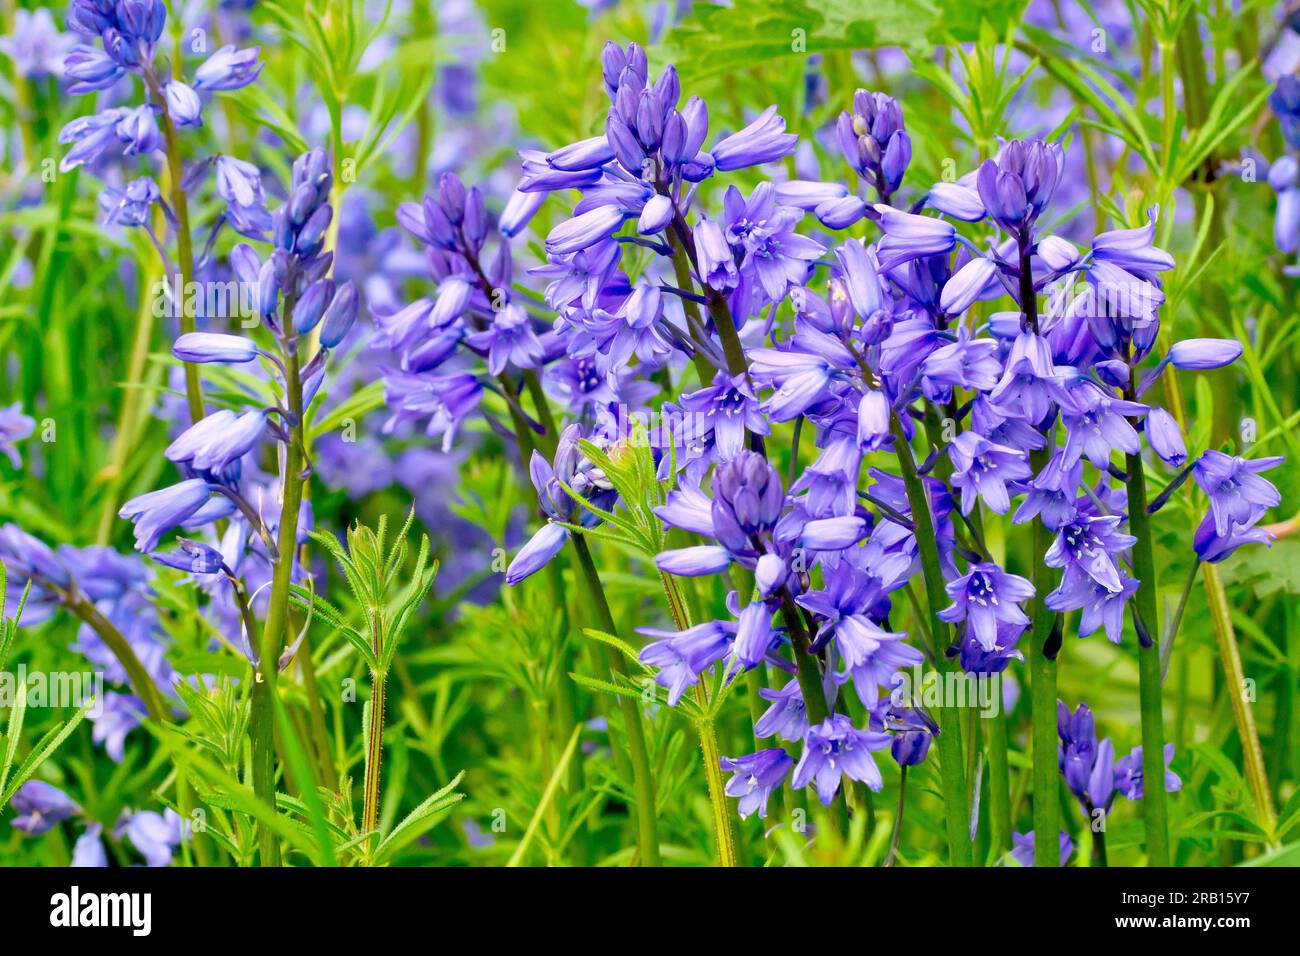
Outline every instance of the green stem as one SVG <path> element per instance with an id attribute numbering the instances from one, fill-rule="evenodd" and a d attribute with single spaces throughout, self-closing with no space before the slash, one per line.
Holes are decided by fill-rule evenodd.
<path id="1" fill-rule="evenodd" d="M 914 534 L 922 564 L 922 574 L 929 607 L 932 660 L 941 663 L 945 658 L 943 636 L 948 633 L 947 625 L 938 616 L 938 612 L 947 605 L 936 538 L 929 503 L 901 422 L 897 415 L 891 415 L 891 428 L 897 457 L 905 484 L 914 526 Z M 949 850 L 949 862 L 955 866 L 970 866 L 972 858 L 968 827 L 965 774 L 959 712 L 956 707 L 946 704 L 938 708 L 937 716 L 940 727 L 937 737 L 940 761 L 940 773 Z"/>
<path id="2" fill-rule="evenodd" d="M 271 807 L 275 806 L 274 775 L 274 705 L 279 656 L 283 647 L 288 619 L 289 588 L 297 543 L 297 527 L 303 492 L 303 420 L 302 391 L 296 341 L 290 339 L 285 346 L 286 393 L 293 421 L 285 451 L 281 510 L 277 542 L 278 560 L 274 569 L 267 615 L 258 651 L 259 657 L 254 676 L 250 721 L 253 788 L 256 795 Z M 280 865 L 279 845 L 273 833 L 266 827 L 259 827 L 263 865 L 274 866 Z M 283 312 L 285 322 L 290 322 L 292 303 L 286 301 Z"/>
<path id="3" fill-rule="evenodd" d="M 623 719 L 632 768 L 641 861 L 643 866 L 661 866 L 657 829 L 654 784 L 650 767 L 642 716 L 637 702 L 623 695 L 618 695 L 618 703 Z M 613 618 L 599 575 L 584 537 L 574 533 L 572 541 L 601 626 L 610 634 L 617 634 L 617 626 Z M 627 676 L 627 665 L 619 654 L 613 653 L 609 657 L 612 668 L 619 676 Z"/>
<path id="4" fill-rule="evenodd" d="M 710 712 L 710 700 L 705 684 L 701 681 L 696 684 L 695 695 L 703 716 L 696 722 L 704 763 L 713 817 L 719 864 L 724 867 L 735 867 L 738 863 L 727 798 L 720 763 L 721 755 L 714 722 Z M 680 631 L 691 627 L 691 620 L 675 580 L 665 572 L 660 572 L 661 581 L 675 622 Z"/>
<path id="5" fill-rule="evenodd" d="M 1139 641 L 1139 689 L 1144 787 L 1143 808 L 1149 864 L 1153 866 L 1168 866 L 1170 861 L 1164 757 L 1163 753 L 1165 740 L 1162 709 L 1162 677 L 1158 641 L 1159 629 L 1157 599 L 1157 583 L 1148 514 L 1144 467 L 1140 453 L 1127 455 L 1129 531 L 1137 539 L 1132 550 L 1133 569 L 1139 585 L 1130 610 L 1140 616 L 1142 627 L 1136 629 L 1148 639 Z M 1135 389 L 1130 384 L 1128 391 L 1130 399 Z"/>
<path id="6" fill-rule="evenodd" d="M 1030 607 L 1031 631 L 1029 655 L 1031 719 L 1033 818 L 1035 838 L 1035 866 L 1058 867 L 1060 862 L 1057 835 L 1060 829 L 1060 806 L 1058 788 L 1057 674 L 1054 650 L 1048 648 L 1055 615 L 1046 605 L 1045 598 L 1051 587 L 1049 580 L 1050 572 L 1043 563 L 1043 557 L 1051 545 L 1051 531 L 1040 521 L 1036 521 L 1033 528 L 1031 558 L 1032 566 L 1031 575 L 1034 592 Z M 1031 469 L 1037 475 L 1045 465 L 1046 451 L 1031 452 Z"/>
<path id="7" fill-rule="evenodd" d="M 377 829 L 381 778 L 382 746 L 385 711 L 386 675 L 382 673 L 372 673 L 371 710 L 367 745 L 362 822 L 361 833 L 368 833 Z"/>
<path id="8" fill-rule="evenodd" d="M 988 762 L 989 778 L 989 805 L 991 829 L 989 860 L 994 861 L 1001 859 L 1011 847 L 1010 774 L 1009 776 L 1007 718 L 1002 705 L 1002 673 L 988 677 L 997 707 L 995 712 L 987 721 Z"/>

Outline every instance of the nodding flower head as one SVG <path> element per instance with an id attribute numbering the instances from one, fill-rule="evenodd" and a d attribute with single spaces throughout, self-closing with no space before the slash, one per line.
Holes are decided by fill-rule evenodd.
<path id="1" fill-rule="evenodd" d="M 901 107 L 896 100 L 882 93 L 858 89 L 853 97 L 852 112 L 842 112 L 837 123 L 837 135 L 840 147 L 849 165 L 871 185 L 883 199 L 898 189 L 911 159 L 911 139 L 905 131 Z"/>
<path id="2" fill-rule="evenodd" d="M 746 450 L 718 466 L 713 479 L 714 496 L 712 514 L 715 531 L 720 542 L 735 554 L 751 550 L 751 539 L 771 530 L 781 516 L 784 494 L 781 478 L 775 468 L 760 454 Z"/>
<path id="3" fill-rule="evenodd" d="M 976 184 L 982 201 L 990 216 L 1009 234 L 1014 236 L 1034 222 L 1048 204 L 1060 179 L 1064 157 L 1060 145 L 1046 143 L 1040 140 L 1014 140 L 1005 144 L 994 159 L 986 160 L 977 171 Z"/>

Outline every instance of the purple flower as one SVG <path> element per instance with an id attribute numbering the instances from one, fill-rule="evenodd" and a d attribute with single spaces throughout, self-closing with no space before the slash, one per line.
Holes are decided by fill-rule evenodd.
<path id="1" fill-rule="evenodd" d="M 5 408 L 0 408 L 0 453 L 4 454 L 15 468 L 21 468 L 23 461 L 13 443 L 24 439 L 31 435 L 35 426 L 35 420 L 23 414 L 21 403 L 15 403 Z"/>
<path id="2" fill-rule="evenodd" d="M 620 229 L 627 216 L 625 211 L 615 205 L 602 205 L 588 210 L 561 223 L 551 230 L 546 239 L 546 251 L 553 255 L 562 255 L 581 251 L 607 239 Z"/>
<path id="3" fill-rule="evenodd" d="M 208 500 L 210 495 L 208 483 L 200 478 L 193 478 L 161 490 L 150 492 L 132 499 L 122 506 L 118 516 L 134 522 L 137 551 L 148 552 L 155 550 L 161 536 L 194 515 Z"/>
<path id="4" fill-rule="evenodd" d="M 1099 744 L 1096 737 L 1092 713 L 1086 704 L 1080 704 L 1072 715 L 1063 702 L 1058 701 L 1058 734 L 1060 741 L 1058 752 L 1059 768 L 1070 790 L 1088 811 L 1094 808 L 1108 808 L 1114 789 L 1114 768 L 1113 747 L 1108 737 Z"/>
<path id="5" fill-rule="evenodd" d="M 969 514 L 973 508 L 977 497 L 982 498 L 988 507 L 997 514 L 1004 514 L 1010 509 L 1010 496 L 1007 483 L 1030 478 L 1032 473 L 1024 453 L 1018 450 L 995 444 L 974 432 L 966 431 L 959 434 L 949 446 L 948 452 L 953 466 L 952 485 L 962 491 L 962 513 Z"/>
<path id="6" fill-rule="evenodd" d="M 1206 514 L 1196 531 L 1194 538 L 1194 550 L 1200 559 L 1212 563 L 1217 563 L 1229 557 L 1238 548 L 1247 543 L 1262 543 L 1270 547 L 1275 536 L 1262 528 L 1243 529 L 1237 525 L 1225 535 L 1218 535 L 1215 530 L 1214 514 Z"/>
<path id="7" fill-rule="evenodd" d="M 161 193 L 155 182 L 150 177 L 142 177 L 128 183 L 124 191 L 110 187 L 105 189 L 98 198 L 99 205 L 105 214 L 105 223 L 132 227 L 147 226 L 153 204 L 161 201 Z"/>
<path id="8" fill-rule="evenodd" d="M 220 363 L 239 364 L 253 361 L 261 352 L 250 339 L 240 336 L 222 333 L 193 332 L 184 334 L 178 337 L 173 346 L 173 355 L 183 361 L 195 363 Z"/>
<path id="9" fill-rule="evenodd" d="M 106 868 L 108 864 L 108 858 L 101 839 L 102 827 L 98 822 L 92 822 L 87 824 L 86 828 L 76 841 L 69 866 L 81 868 Z"/>
<path id="10" fill-rule="evenodd" d="M 1300 79 L 1289 73 L 1280 77 L 1268 100 L 1271 109 L 1278 118 L 1283 135 L 1288 145 L 1293 149 L 1300 149 Z"/>
<path id="11" fill-rule="evenodd" d="M 1021 866 L 1030 867 L 1034 866 L 1035 852 L 1035 836 L 1034 831 L 1029 831 L 1026 835 L 1017 832 L 1012 834 L 1014 847 L 1008 855 Z M 1065 831 L 1061 831 L 1059 836 L 1060 854 L 1060 866 L 1065 866 L 1074 848 L 1074 843 Z"/>
<path id="12" fill-rule="evenodd" d="M 233 411 L 222 409 L 207 416 L 184 431 L 164 452 L 165 457 L 176 464 L 187 466 L 192 472 L 218 477 L 255 447 L 260 440 L 265 429 L 266 413 L 259 409 L 236 415 Z"/>
<path id="13" fill-rule="evenodd" d="M 1002 378 L 988 396 L 990 402 L 1006 415 L 1019 418 L 1035 426 L 1042 424 L 1056 403 L 1064 403 L 1065 397 L 1053 364 L 1051 349 L 1044 339 L 1029 331 L 1024 331 L 1016 339 L 1006 360 Z"/>
<path id="14" fill-rule="evenodd" d="M 1059 612 L 1082 609 L 1078 627 L 1079 637 L 1087 637 L 1103 627 L 1109 640 L 1118 645 L 1122 639 L 1125 605 L 1136 592 L 1139 581 L 1120 571 L 1119 588 L 1113 589 L 1084 574 L 1065 574 L 1059 587 L 1046 596 L 1045 603 L 1049 609 Z"/>
<path id="15" fill-rule="evenodd" d="M 522 369 L 535 368 L 541 364 L 545 353 L 541 342 L 533 330 L 527 313 L 518 305 L 511 303 L 495 314 L 490 328 L 485 331 L 471 334 L 468 339 L 475 348 L 488 350 L 488 367 L 491 375 L 500 375 L 509 364 Z"/>
<path id="16" fill-rule="evenodd" d="M 221 48 L 196 70 L 194 87 L 201 90 L 222 91 L 239 89 L 255 81 L 264 65 L 258 61 L 259 48 L 238 50 L 232 44 Z"/>
<path id="17" fill-rule="evenodd" d="M 1142 800 L 1144 796 L 1143 746 L 1137 746 L 1129 755 L 1115 762 L 1114 779 L 1116 789 L 1132 801 Z M 1168 742 L 1163 749 L 1165 770 L 1164 775 L 1164 788 L 1166 792 L 1175 792 L 1181 789 L 1182 782 L 1178 775 L 1168 768 L 1174 756 L 1174 745 Z"/>
<path id="18" fill-rule="evenodd" d="M 976 173 L 976 184 L 981 200 L 988 213 L 1008 235 L 1017 236 L 1020 230 L 1034 222 L 1050 200 L 1059 180 L 1064 162 L 1064 154 L 1059 144 L 1049 144 L 1039 140 L 1013 140 L 1004 144 L 995 158 L 984 161 Z"/>
<path id="19" fill-rule="evenodd" d="M 902 110 L 896 100 L 884 94 L 860 89 L 855 92 L 851 112 L 841 112 L 836 127 L 838 144 L 850 166 L 874 188 L 884 203 L 899 187 L 911 159 L 911 141 L 904 128 Z"/>
<path id="20" fill-rule="evenodd" d="M 10 803 L 18 815 L 11 821 L 13 826 L 27 836 L 37 836 L 48 832 L 56 825 L 79 811 L 79 807 L 61 790 L 41 780 L 28 780 L 14 794 Z"/>
<path id="21" fill-rule="evenodd" d="M 1156 273 L 1174 268 L 1175 262 L 1171 255 L 1153 245 L 1156 225 L 1156 213 L 1154 209 L 1149 213 L 1147 226 L 1131 229 L 1122 229 L 1101 233 L 1093 239 L 1091 256 L 1096 261 L 1107 262 L 1142 279 L 1153 281 Z"/>
<path id="22" fill-rule="evenodd" d="M 178 80 L 170 80 L 163 88 L 168 111 L 178 128 L 202 127 L 202 104 L 196 92 L 189 86 Z"/>
<path id="23" fill-rule="evenodd" d="M 443 436 L 441 446 L 444 451 L 450 449 L 459 426 L 477 406 L 482 397 L 483 387 L 474 374 L 426 375 L 414 374 L 386 368 L 384 374 L 386 402 L 393 411 L 383 427 L 384 433 L 390 433 L 402 423 L 412 421 L 426 421 L 424 432 L 430 437 Z"/>
<path id="24" fill-rule="evenodd" d="M 967 629 L 987 652 L 998 646 L 1000 624 L 1022 629 L 1030 622 L 1017 603 L 1033 597 L 1034 589 L 1030 582 L 1022 577 L 1005 572 L 995 564 L 988 562 L 971 565 L 967 574 L 946 584 L 945 588 L 953 604 L 939 612 L 939 618 L 950 623 L 967 621 Z"/>
<path id="25" fill-rule="evenodd" d="M 1217 339 L 1202 338 L 1181 340 L 1171 345 L 1167 360 L 1177 368 L 1184 370 L 1206 370 L 1219 368 L 1233 363 L 1243 353 L 1243 347 L 1239 341 L 1232 339 Z"/>
<path id="26" fill-rule="evenodd" d="M 655 679 L 658 684 L 668 689 L 668 705 L 675 706 L 688 687 L 696 685 L 702 672 L 725 657 L 731 648 L 734 626 L 717 620 L 696 625 L 683 631 L 666 631 L 650 628 L 638 628 L 638 633 L 659 639 L 644 647 L 638 657 L 641 663 L 658 669 Z"/>
<path id="27" fill-rule="evenodd" d="M 703 417 L 704 431 L 711 430 L 714 435 L 719 458 L 724 461 L 733 458 L 744 449 L 746 432 L 761 435 L 769 434 L 770 428 L 760 410 L 758 401 L 744 373 L 734 376 L 719 371 L 715 376 L 711 385 L 680 397 L 681 408 Z"/>
<path id="28" fill-rule="evenodd" d="M 725 787 L 728 796 L 739 798 L 738 811 L 743 820 L 756 811 L 760 818 L 765 818 L 769 799 L 773 791 L 782 785 L 794 762 L 782 748 L 768 748 L 749 755 L 735 758 L 720 757 L 721 769 L 734 774 Z"/>
<path id="29" fill-rule="evenodd" d="M 1186 448 L 1181 431 L 1176 421 L 1168 411 L 1159 407 L 1152 407 L 1143 424 L 1149 445 L 1161 460 L 1172 467 L 1179 468 L 1185 463 L 1187 456 Z"/>
<path id="30" fill-rule="evenodd" d="M 938 725 L 923 711 L 918 709 L 891 707 L 885 714 L 884 725 L 892 733 L 891 754 L 900 766 L 914 766 L 924 762 L 934 736 L 938 731 Z"/>
<path id="31" fill-rule="evenodd" d="M 128 838 L 137 851 L 145 858 L 146 865 L 150 867 L 163 867 L 171 863 L 174 850 L 184 840 L 186 828 L 178 814 L 168 807 L 161 815 L 151 810 L 131 814 L 126 810 L 116 829 L 117 838 Z"/>
<path id="32" fill-rule="evenodd" d="M 711 151 L 716 168 L 720 171 L 731 171 L 774 161 L 794 153 L 798 138 L 795 134 L 785 134 L 785 120 L 776 113 L 777 107 L 772 104 L 751 123 L 741 130 L 719 141 Z"/>
<path id="33" fill-rule="evenodd" d="M 804 737 L 804 748 L 791 780 L 792 787 L 800 789 L 815 781 L 817 795 L 823 805 L 829 806 L 838 791 L 842 776 L 864 783 L 875 792 L 883 788 L 883 780 L 871 753 L 890 747 L 891 739 L 888 734 L 856 730 L 849 717 L 842 714 L 833 714 L 817 725 L 810 727 Z"/>
<path id="34" fill-rule="evenodd" d="M 759 718 L 754 727 L 755 736 L 760 739 L 775 735 L 792 742 L 802 740 L 807 732 L 809 724 L 804 703 L 797 679 L 792 679 L 780 690 L 771 690 L 767 688 L 760 688 L 758 696 L 773 703 Z"/>
<path id="35" fill-rule="evenodd" d="M 956 232 L 952 224 L 940 219 L 903 212 L 878 203 L 874 208 L 880 218 L 879 225 L 885 235 L 876 248 L 880 269 L 887 272 L 914 259 L 946 254 L 956 246 Z"/>
<path id="36" fill-rule="evenodd" d="M 73 37 L 59 32 L 48 9 L 41 8 L 30 10 L 19 8 L 14 11 L 12 33 L 0 38 L 0 50 L 12 59 L 15 68 L 19 74 L 30 79 L 38 80 L 48 76 L 63 76 L 65 54 L 74 41 Z"/>
<path id="37" fill-rule="evenodd" d="M 720 291 L 725 291 L 735 287 L 739 278 L 738 273 L 731 249 L 721 228 L 715 221 L 703 219 L 694 227 L 694 239 L 701 280 L 711 288 Z"/>
<path id="38" fill-rule="evenodd" d="M 1120 516 L 1098 516 L 1080 515 L 1059 528 L 1058 534 L 1043 560 L 1048 567 L 1063 568 L 1067 578 L 1085 576 L 1113 593 L 1122 589 L 1118 557 L 1136 542 L 1136 537 L 1118 530 L 1123 520 Z"/>
<path id="39" fill-rule="evenodd" d="M 1249 460 L 1206 449 L 1193 467 L 1193 477 L 1210 499 L 1210 506 L 1216 535 L 1223 538 L 1234 528 L 1249 528 L 1270 508 L 1280 503 L 1281 497 L 1276 488 L 1258 473 L 1280 464 L 1284 459 L 1279 456 Z"/>
<path id="40" fill-rule="evenodd" d="M 1126 454 L 1138 454 L 1141 449 L 1140 436 L 1128 418 L 1146 413 L 1147 407 L 1138 403 L 1115 398 L 1091 382 L 1085 382 L 1082 386 L 1071 389 L 1070 398 L 1074 405 L 1073 409 L 1063 414 L 1067 437 L 1063 448 L 1065 464 L 1072 465 L 1083 456 L 1095 467 L 1103 471 L 1107 469 L 1112 453 L 1117 450 Z"/>

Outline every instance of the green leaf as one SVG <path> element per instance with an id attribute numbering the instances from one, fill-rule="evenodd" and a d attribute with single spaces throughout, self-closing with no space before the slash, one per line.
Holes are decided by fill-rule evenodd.
<path id="1" fill-rule="evenodd" d="M 395 853 L 426 832 L 439 821 L 443 812 L 464 799 L 465 795 L 452 792 L 462 780 L 465 772 L 462 770 L 445 786 L 424 800 L 401 821 L 393 829 L 381 842 L 375 853 L 375 863 L 381 864 L 391 858 Z"/>

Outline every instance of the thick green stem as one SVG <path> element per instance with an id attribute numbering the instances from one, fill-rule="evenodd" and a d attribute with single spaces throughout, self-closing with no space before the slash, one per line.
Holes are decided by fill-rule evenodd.
<path id="1" fill-rule="evenodd" d="M 1135 628 L 1143 639 L 1139 639 L 1139 689 L 1144 787 L 1143 808 L 1149 865 L 1166 867 L 1170 861 L 1164 757 L 1163 753 L 1165 740 L 1162 709 L 1162 677 L 1158 641 L 1159 633 L 1157 584 L 1148 515 L 1144 468 L 1140 453 L 1127 455 L 1129 532 L 1137 539 L 1132 550 L 1133 571 L 1140 583 L 1130 610 L 1141 619 L 1141 625 Z"/>
<path id="2" fill-rule="evenodd" d="M 996 704 L 996 712 L 986 720 L 989 781 L 989 810 L 991 829 L 989 860 L 998 861 L 1011 847 L 1010 777 L 1009 773 L 1007 717 L 1004 711 L 1002 688 L 1003 675 L 997 674 L 988 678 Z"/>
<path id="3" fill-rule="evenodd" d="M 302 391 L 296 343 L 291 340 L 285 350 L 286 391 L 293 422 L 285 450 L 281 510 L 277 541 L 278 560 L 273 571 L 272 586 L 254 677 L 250 719 L 253 788 L 256 795 L 271 807 L 275 806 L 274 775 L 274 701 L 279 659 L 284 643 L 288 619 L 289 588 L 297 542 L 297 527 L 303 492 L 302 421 Z M 266 827 L 259 827 L 263 865 L 278 866 L 280 862 L 279 845 L 273 833 Z M 287 302 L 284 312 L 287 321 L 292 310 Z"/>
<path id="4" fill-rule="evenodd" d="M 623 719 L 632 769 L 641 862 L 643 866 L 659 866 L 661 861 L 658 841 L 655 794 L 642 717 L 638 702 L 619 694 L 618 704 Z M 574 533 L 572 541 L 601 626 L 610 634 L 617 634 L 617 627 L 608 604 L 599 575 L 584 537 Z M 612 669 L 620 676 L 627 676 L 627 665 L 619 654 L 609 654 Z"/>
<path id="5" fill-rule="evenodd" d="M 1060 827 L 1060 807 L 1058 782 L 1057 678 L 1055 649 L 1049 648 L 1055 615 L 1044 601 L 1050 589 L 1049 572 L 1042 559 L 1051 545 L 1051 531 L 1040 521 L 1035 521 L 1032 535 L 1031 576 L 1034 592 L 1030 607 L 1031 627 L 1029 655 L 1031 718 L 1033 810 L 1036 866 L 1056 867 L 1060 864 L 1058 838 Z M 1031 452 L 1031 467 L 1036 475 L 1046 465 L 1046 451 Z"/>
<path id="6" fill-rule="evenodd" d="M 695 695 L 704 716 L 695 723 L 700 741 L 714 822 L 714 831 L 717 845 L 719 864 L 724 867 L 737 866 L 737 857 L 730 815 L 720 762 L 721 752 L 717 738 L 716 727 L 710 714 L 710 701 L 707 689 L 702 681 L 695 686 Z M 691 627 L 691 619 L 675 580 L 662 571 L 660 577 L 675 622 L 680 631 Z"/>
<path id="7" fill-rule="evenodd" d="M 364 834 L 377 829 L 380 792 L 383 735 L 385 711 L 386 675 L 382 673 L 372 673 L 372 687 L 369 728 L 365 769 L 363 809 L 361 830 Z"/>
<path id="8" fill-rule="evenodd" d="M 914 534 L 921 559 L 930 620 L 931 656 L 936 663 L 945 660 L 947 625 L 938 616 L 938 612 L 947 605 L 935 532 L 929 503 L 901 422 L 896 415 L 891 415 L 891 427 L 897 457 L 905 484 L 914 526 Z M 938 708 L 937 716 L 940 727 L 937 737 L 940 761 L 940 772 L 949 849 L 949 862 L 955 866 L 969 866 L 972 862 L 964 765 L 959 712 L 956 707 L 946 704 Z"/>

